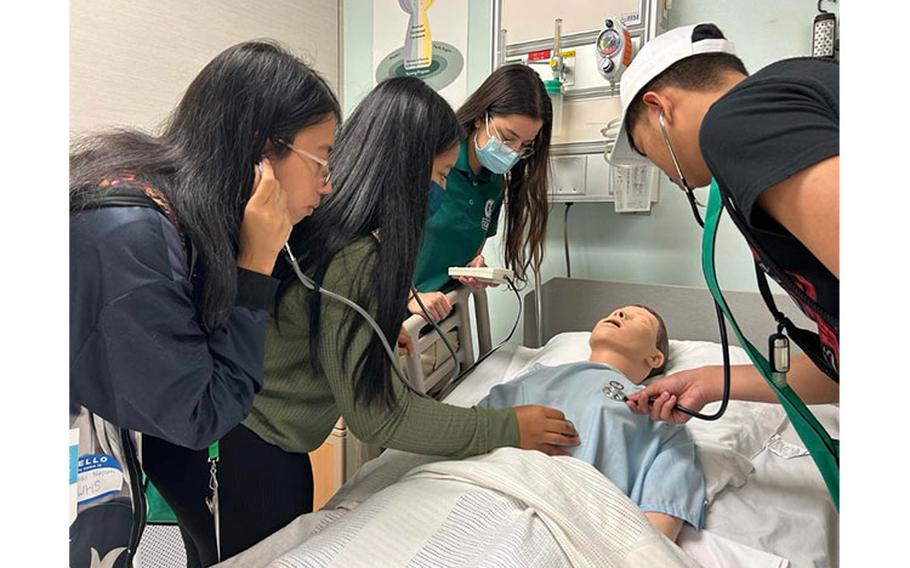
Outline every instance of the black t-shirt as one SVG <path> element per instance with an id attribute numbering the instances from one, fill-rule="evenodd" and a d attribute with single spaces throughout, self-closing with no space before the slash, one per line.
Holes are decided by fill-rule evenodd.
<path id="1" fill-rule="evenodd" d="M 712 105 L 703 121 L 700 132 L 700 145 L 704 158 L 722 193 L 730 197 L 755 242 L 770 260 L 791 277 L 796 285 L 823 310 L 833 316 L 834 322 L 826 321 L 805 302 L 797 300 L 806 314 L 818 324 L 823 354 L 835 370 L 839 359 L 838 323 L 839 311 L 839 280 L 797 239 L 756 205 L 759 196 L 767 189 L 808 167 L 839 154 L 839 64 L 828 59 L 796 58 L 773 63 L 741 82 Z"/>

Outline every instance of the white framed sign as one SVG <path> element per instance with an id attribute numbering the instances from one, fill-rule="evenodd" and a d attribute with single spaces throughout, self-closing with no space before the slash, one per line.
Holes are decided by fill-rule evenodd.
<path id="1" fill-rule="evenodd" d="M 465 99 L 467 95 L 466 53 L 468 40 L 468 2 L 461 0 L 373 0 L 373 56 L 374 84 L 388 77 L 401 76 L 414 76 L 423 80 L 438 92 L 456 109 Z"/>

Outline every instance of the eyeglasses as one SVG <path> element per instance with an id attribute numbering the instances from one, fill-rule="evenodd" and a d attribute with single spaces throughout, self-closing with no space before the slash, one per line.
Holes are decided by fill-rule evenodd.
<path id="1" fill-rule="evenodd" d="M 318 174 L 321 177 L 323 185 L 328 185 L 330 181 L 331 173 L 329 166 L 329 162 L 302 149 L 298 148 L 287 142 L 281 139 L 277 139 L 278 142 L 284 145 L 300 156 L 308 158 L 314 162 L 319 166 Z"/>
<path id="2" fill-rule="evenodd" d="M 517 153 L 519 159 L 525 159 L 534 154 L 533 142 L 518 146 L 516 149 L 515 145 L 516 141 L 512 140 L 506 140 L 501 133 L 492 122 L 489 113 L 486 116 L 486 132 L 488 136 L 491 136 L 490 130 L 491 126 L 493 130 L 493 135 L 497 140 Z"/>

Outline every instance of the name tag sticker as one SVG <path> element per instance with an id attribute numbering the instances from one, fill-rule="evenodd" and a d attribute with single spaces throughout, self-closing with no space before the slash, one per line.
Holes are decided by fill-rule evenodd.
<path id="1" fill-rule="evenodd" d="M 69 481 L 70 484 L 76 484 L 78 477 L 78 454 L 79 432 L 78 428 L 70 430 L 70 437 L 69 456 L 70 460 Z"/>
<path id="2" fill-rule="evenodd" d="M 123 473 L 121 465 L 113 456 L 106 454 L 84 454 L 78 458 L 78 468 L 77 495 L 78 503 L 82 504 L 121 491 L 123 486 Z"/>
<path id="3" fill-rule="evenodd" d="M 77 493 L 78 471 L 78 454 L 79 432 L 78 428 L 70 429 L 70 436 L 69 459 L 70 463 L 69 474 L 69 508 L 70 524 L 76 519 L 77 513 Z"/>

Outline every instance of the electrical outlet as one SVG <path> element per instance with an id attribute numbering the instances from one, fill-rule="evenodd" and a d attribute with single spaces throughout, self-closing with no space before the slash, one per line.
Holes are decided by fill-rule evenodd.
<path id="1" fill-rule="evenodd" d="M 564 198 L 574 196 L 583 196 L 586 192 L 586 156 L 560 156 L 552 158 L 551 163 L 553 170 L 553 175 L 554 187 L 556 196 Z"/>
<path id="2" fill-rule="evenodd" d="M 614 197 L 612 186 L 610 182 L 610 165 L 606 162 L 601 154 L 587 156 L 586 187 L 586 196 L 589 198 L 599 197 L 598 201 L 612 201 Z"/>

